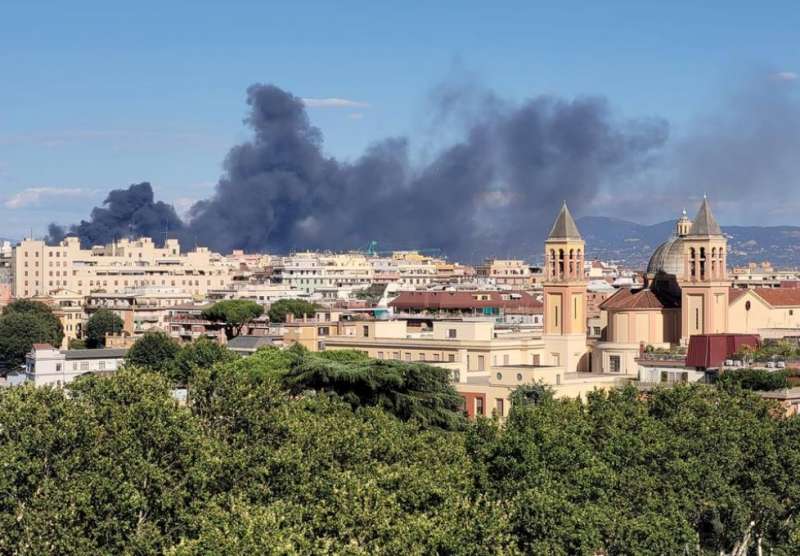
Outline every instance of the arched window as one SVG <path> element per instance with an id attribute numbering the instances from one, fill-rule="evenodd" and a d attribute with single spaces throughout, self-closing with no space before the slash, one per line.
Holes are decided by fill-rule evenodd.
<path id="1" fill-rule="evenodd" d="M 699 273 L 701 279 L 704 279 L 706 274 L 706 253 L 704 247 L 700 247 Z"/>
<path id="2" fill-rule="evenodd" d="M 717 267 L 718 269 L 717 260 L 717 251 L 716 247 L 712 247 L 711 252 L 711 276 L 716 278 L 717 274 Z"/>
<path id="3" fill-rule="evenodd" d="M 559 277 L 563 277 L 565 269 L 565 259 L 564 261 L 565 254 L 563 249 L 559 249 L 558 254 L 559 252 L 558 273 Z"/>
<path id="4" fill-rule="evenodd" d="M 556 274 L 556 253 L 554 249 L 550 249 L 550 274 L 553 278 Z"/>
<path id="5" fill-rule="evenodd" d="M 689 266 L 690 276 L 693 280 L 696 276 L 696 253 L 695 248 L 689 248 Z"/>
<path id="6" fill-rule="evenodd" d="M 575 263 L 574 250 L 570 248 L 569 253 L 569 274 L 570 276 L 574 276 L 575 268 Z"/>

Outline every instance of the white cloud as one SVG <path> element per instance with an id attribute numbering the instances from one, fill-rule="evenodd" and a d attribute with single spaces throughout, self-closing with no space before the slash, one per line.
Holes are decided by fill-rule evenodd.
<path id="1" fill-rule="evenodd" d="M 18 209 L 38 205 L 43 201 L 58 198 L 76 198 L 89 197 L 95 193 L 87 189 L 76 188 L 36 187 L 25 189 L 13 195 L 4 201 L 4 206 L 9 209 Z"/>
<path id="2" fill-rule="evenodd" d="M 307 107 L 316 108 L 364 108 L 369 107 L 369 104 L 364 102 L 340 98 L 331 97 L 329 98 L 303 98 L 302 101 Z"/>
<path id="3" fill-rule="evenodd" d="M 779 81 L 795 81 L 800 77 L 797 73 L 788 71 L 784 71 L 773 74 L 773 78 Z"/>

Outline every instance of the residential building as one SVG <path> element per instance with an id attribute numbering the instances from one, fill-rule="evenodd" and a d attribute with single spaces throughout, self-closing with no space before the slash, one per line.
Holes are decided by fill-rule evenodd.
<path id="1" fill-rule="evenodd" d="M 537 284 L 541 283 L 542 277 L 541 269 L 532 268 L 524 260 L 496 259 L 487 259 L 484 263 L 476 268 L 477 277 L 488 280 L 498 285 L 508 286 L 518 289 L 531 289 Z"/>
<path id="2" fill-rule="evenodd" d="M 312 294 L 317 288 L 328 288 L 344 286 L 361 285 L 368 286 L 373 281 L 374 271 L 372 264 L 365 255 L 358 253 L 340 254 L 305 252 L 292 255 L 273 262 L 272 274 L 275 280 L 286 286 Z"/>
<path id="3" fill-rule="evenodd" d="M 434 318 L 475 317 L 490 317 L 500 322 L 541 326 L 543 321 L 543 303 L 525 291 L 461 290 L 446 290 L 444 291 L 403 291 L 387 305 L 394 310 L 396 315 L 427 316 Z"/>
<path id="4" fill-rule="evenodd" d="M 109 374 L 115 372 L 123 363 L 126 350 L 122 349 L 97 349 L 59 350 L 48 344 L 34 344 L 32 350 L 27 354 L 25 371 L 9 379 L 9 384 L 18 384 L 21 380 L 30 382 L 37 386 L 63 386 L 71 382 L 80 376 L 87 374 Z"/>
<path id="5" fill-rule="evenodd" d="M 123 322 L 123 332 L 130 337 L 136 338 L 151 330 L 166 330 L 168 321 L 172 311 L 176 307 L 191 303 L 193 296 L 178 287 L 145 287 L 109 293 L 97 292 L 86 297 L 85 306 L 86 315 L 90 316 L 100 309 L 110 310 L 119 316 Z"/>
<path id="6" fill-rule="evenodd" d="M 82 249 L 77 237 L 68 237 L 57 245 L 51 247 L 40 240 L 26 239 L 13 249 L 13 292 L 16 299 L 48 295 L 61 288 L 85 296 L 98 292 L 113 293 L 141 287 L 173 287 L 198 297 L 205 297 L 209 289 L 226 287 L 229 283 L 231 267 L 222 257 L 201 246 L 183 254 L 178 240 L 168 239 L 163 248 L 157 247 L 149 237 L 136 240 L 123 239 L 108 245 Z"/>

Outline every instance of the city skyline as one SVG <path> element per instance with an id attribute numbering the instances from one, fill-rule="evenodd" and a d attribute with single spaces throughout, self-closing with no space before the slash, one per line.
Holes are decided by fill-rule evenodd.
<path id="1" fill-rule="evenodd" d="M 409 164 L 423 172 L 436 152 L 465 140 L 464 134 L 487 109 L 487 97 L 514 116 L 544 94 L 571 107 L 588 97 L 599 102 L 600 124 L 636 143 L 647 124 L 654 128 L 634 156 L 578 176 L 576 191 L 567 196 L 577 216 L 606 215 L 647 224 L 673 218 L 686 198 L 697 200 L 707 191 L 715 201 L 721 221 L 730 224 L 794 224 L 797 126 L 800 119 L 793 26 L 797 17 L 788 4 L 765 13 L 740 5 L 656 8 L 621 2 L 604 9 L 510 5 L 517 17 L 486 17 L 488 8 L 472 4 L 459 12 L 444 4 L 413 15 L 363 5 L 336 13 L 321 5 L 302 17 L 298 10 L 240 5 L 239 9 L 202 8 L 188 12 L 173 5 L 154 17 L 84 2 L 65 18 L 32 13 L 25 5 L 10 6 L 1 38 L 9 82 L 0 98 L 11 110 L 0 121 L 0 236 L 44 235 L 49 222 L 67 225 L 79 222 L 113 190 L 144 181 L 152 182 L 156 199 L 173 205 L 182 217 L 195 201 L 212 198 L 228 149 L 252 141 L 240 120 L 246 114 L 245 89 L 255 82 L 272 83 L 301 100 L 312 125 L 321 128 L 323 155 L 336 157 L 343 166 L 353 163 L 376 141 L 399 136 L 408 138 Z M 489 208 L 462 213 L 463 229 L 482 223 L 489 228 L 478 233 L 508 239 L 501 223 L 508 216 L 507 171 L 477 185 L 477 198 Z M 542 219 L 560 199 L 532 177 L 511 187 L 525 192 L 531 206 L 547 205 L 531 219 Z M 204 41 L 211 24 L 218 30 L 214 40 Z M 598 68 L 596 56 L 612 61 Z M 172 25 L 183 30 L 177 35 L 167 33 Z M 503 38 L 480 43 L 480 36 Z M 373 51 L 359 56 L 367 43 Z"/>

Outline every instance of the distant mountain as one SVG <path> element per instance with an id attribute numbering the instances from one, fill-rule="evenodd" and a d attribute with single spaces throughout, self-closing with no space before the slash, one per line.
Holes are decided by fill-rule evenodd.
<path id="1" fill-rule="evenodd" d="M 674 233 L 675 221 L 669 221 L 651 225 L 643 225 L 616 218 L 588 216 L 576 220 L 587 245 L 587 254 L 592 257 L 612 261 L 619 261 L 630 267 L 643 269 L 655 248 Z M 774 226 L 770 227 L 750 226 L 723 226 L 723 232 L 728 236 L 729 246 L 729 265 L 740 265 L 750 262 L 770 261 L 777 268 L 800 267 L 800 226 Z"/>

